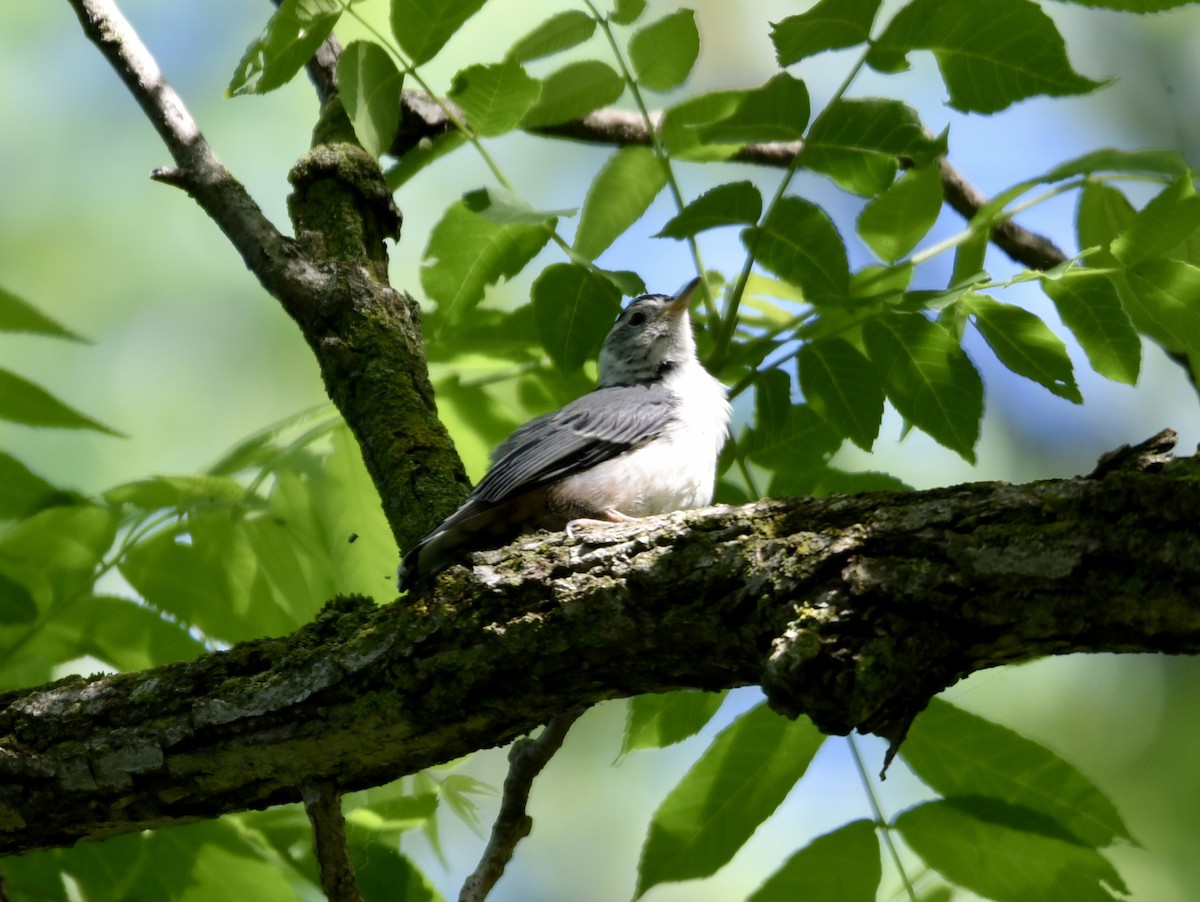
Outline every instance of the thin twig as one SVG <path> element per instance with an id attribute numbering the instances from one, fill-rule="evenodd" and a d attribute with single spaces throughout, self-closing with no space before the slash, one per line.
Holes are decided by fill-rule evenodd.
<path id="1" fill-rule="evenodd" d="M 487 845 L 476 869 L 465 881 L 459 896 L 459 902 L 482 902 L 503 874 L 518 842 L 532 831 L 532 819 L 525 811 L 533 781 L 561 746 L 568 731 L 585 709 L 581 708 L 551 719 L 536 739 L 523 738 L 515 742 L 509 751 L 509 771 L 504 783 L 500 808 Z"/>
<path id="2" fill-rule="evenodd" d="M 299 284 L 322 282 L 314 269 L 296 252 L 291 242 L 277 231 L 240 182 L 221 164 L 178 94 L 165 80 L 155 60 L 113 0 L 68 0 L 78 17 L 85 32 L 120 77 L 165 144 L 177 167 L 160 169 L 152 175 L 156 180 L 183 188 L 220 227 L 260 282 L 286 305 L 297 297 Z"/>
<path id="3" fill-rule="evenodd" d="M 304 806 L 312 827 L 315 855 L 317 860 L 322 890 L 331 902 L 361 902 L 362 898 L 358 888 L 346 838 L 344 817 L 341 808 L 341 796 L 331 784 L 312 784 L 304 787 L 302 791 Z"/>

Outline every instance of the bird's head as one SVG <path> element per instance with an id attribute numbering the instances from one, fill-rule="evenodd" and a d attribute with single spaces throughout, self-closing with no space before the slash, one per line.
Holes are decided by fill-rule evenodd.
<path id="1" fill-rule="evenodd" d="M 605 339 L 599 358 L 599 387 L 645 383 L 664 377 L 674 369 L 695 361 L 696 352 L 688 308 L 700 280 L 694 278 L 675 296 L 648 294 L 636 298 L 622 311 Z"/>

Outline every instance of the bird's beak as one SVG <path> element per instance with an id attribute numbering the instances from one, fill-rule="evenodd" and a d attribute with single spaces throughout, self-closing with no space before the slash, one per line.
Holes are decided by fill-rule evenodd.
<path id="1" fill-rule="evenodd" d="M 700 285 L 701 279 L 697 277 L 688 282 L 678 293 L 672 303 L 667 306 L 664 312 L 676 315 L 688 309 L 698 287 Z"/>

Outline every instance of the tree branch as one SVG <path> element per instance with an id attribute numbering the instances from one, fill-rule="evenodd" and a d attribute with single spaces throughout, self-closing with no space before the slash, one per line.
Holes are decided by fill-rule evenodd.
<path id="1" fill-rule="evenodd" d="M 356 142 L 335 95 L 324 107 L 311 152 L 297 164 L 290 177 L 295 189 L 289 201 L 297 239 L 286 238 L 270 223 L 242 185 L 220 163 L 176 92 L 166 83 L 153 57 L 112 0 L 70 0 L 86 33 L 105 56 L 157 130 L 177 165 L 154 173 L 157 180 L 183 188 L 220 227 L 258 280 L 296 321 L 320 366 L 327 392 L 355 434 L 399 546 L 408 547 L 462 500 L 469 486 L 462 465 L 434 406 L 416 301 L 388 286 L 386 239 L 398 235 L 400 218 L 377 165 Z M 336 44 L 325 44 L 314 67 L 320 93 L 333 92 Z"/>
<path id="2" fill-rule="evenodd" d="M 350 856 L 345 830 L 345 821 L 341 807 L 341 794 L 333 787 L 327 784 L 315 784 L 304 788 L 302 794 L 303 802 L 313 830 L 315 856 L 317 861 L 322 889 L 330 902 L 362 902 Z"/>
<path id="3" fill-rule="evenodd" d="M 533 820 L 525 811 L 533 782 L 561 746 L 570 728 L 583 712 L 582 708 L 552 718 L 537 739 L 522 738 L 514 742 L 509 752 L 509 770 L 504 783 L 501 805 L 486 848 L 479 864 L 465 882 L 459 896 L 459 902 L 482 902 L 502 875 L 518 843 L 531 833 Z"/>
<path id="4" fill-rule="evenodd" d="M 575 540 L 547 533 L 473 556 L 473 570 L 453 566 L 410 603 L 379 608 L 365 599 L 341 599 L 291 637 L 251 642 L 183 664 L 137 673 L 74 679 L 0 696 L 0 855 L 300 800 L 300 787 L 324 782 L 342 792 L 372 786 L 478 749 L 506 744 L 549 718 L 606 699 L 687 687 L 712 690 L 758 683 L 781 713 L 809 716 L 825 732 L 869 731 L 897 740 L 932 695 L 979 668 L 1072 651 L 1200 653 L 1200 536 L 1193 526 L 1200 499 L 1199 461 L 1186 458 L 1153 473 L 1118 467 L 1101 477 L 1054 480 L 1018 486 L 990 482 L 914 493 L 782 500 L 688 512 L 585 532 Z"/>

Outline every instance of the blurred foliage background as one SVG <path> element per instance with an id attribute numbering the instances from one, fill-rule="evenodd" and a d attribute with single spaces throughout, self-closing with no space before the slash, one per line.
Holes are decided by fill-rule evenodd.
<path id="1" fill-rule="evenodd" d="M 316 365 L 293 324 L 253 280 L 219 232 L 181 192 L 150 182 L 148 172 L 169 160 L 154 133 L 64 4 L 37 2 L 6 9 L 0 54 L 0 282 L 94 342 L 76 346 L 21 336 L 0 336 L 0 361 L 129 437 L 0 426 L 0 446 L 52 481 L 92 493 L 151 473 L 193 473 L 261 426 L 323 401 Z M 1119 847 L 1111 854 L 1139 899 L 1182 900 L 1200 897 L 1200 769 L 1193 767 L 1200 744 L 1200 663 L 1186 658 L 1094 656 L 1063 658 L 979 674 L 950 690 L 948 697 L 1050 745 L 1110 793 L 1142 847 Z M 998 116 L 969 118 L 950 110 L 928 54 L 916 54 L 912 72 L 889 80 L 935 132 L 950 125 L 951 161 L 987 195 L 1095 147 L 1178 148 L 1193 165 L 1200 161 L 1200 8 L 1140 17 L 1049 5 L 1078 72 L 1117 83 L 1091 97 L 1027 101 Z M 987 406 L 976 468 L 917 432 L 900 441 L 901 422 L 890 412 L 873 455 L 844 449 L 839 466 L 889 471 L 917 487 L 987 479 L 1022 481 L 1087 472 L 1101 452 L 1170 426 L 1180 431 L 1183 454 L 1200 440 L 1197 394 L 1180 368 L 1147 346 L 1141 382 L 1133 389 L 1098 378 L 1068 338 L 1086 404 L 1079 408 L 973 354 L 987 384 Z M 722 725 L 758 698 L 750 691 L 733 694 L 725 710 L 701 735 L 667 751 L 635 753 L 614 766 L 624 714 L 621 705 L 603 705 L 583 718 L 533 792 L 534 829 L 495 899 L 610 899 L 630 895 L 646 822 L 663 795 Z M 287 170 L 306 149 L 317 101 L 302 80 L 266 97 L 223 98 L 233 66 L 270 14 L 270 4 L 228 0 L 193 5 L 124 0 L 123 7 L 223 160 L 277 223 L 286 222 Z M 812 774 L 730 865 L 709 882 L 655 888 L 654 900 L 729 899 L 744 893 L 805 840 L 870 809 L 842 741 L 825 744 Z M 773 0 L 748 5 L 694 0 L 703 42 L 699 65 L 683 92 L 759 85 L 775 71 L 766 25 L 806 6 Z M 405 215 L 403 238 L 392 254 L 392 284 L 419 297 L 418 269 L 429 231 L 452 199 L 489 181 L 479 158 L 460 150 L 403 187 L 397 199 Z M 542 209 L 574 206 L 608 151 L 514 135 L 490 144 L 502 168 Z M 562 5 L 548 0 L 493 0 L 425 74 L 442 90 L 458 65 L 498 58 L 517 36 Z M 649 238 L 673 212 L 663 196 L 640 225 L 602 256 L 601 265 L 638 270 L 655 291 L 673 291 L 692 274 L 684 246 Z M 404 844 L 445 894 L 455 895 L 484 841 L 457 821 L 445 822 L 444 865 L 419 837 Z M 1019 218 L 1073 253 L 1070 198 L 1059 198 Z M 804 73 L 817 107 L 844 76 L 846 62 L 835 52 Z M 743 255 L 734 234 L 701 236 L 707 265 L 734 273 Z M 880 789 L 887 814 L 911 803 L 924 790 L 897 766 Z M 482 473 L 489 443 L 451 415 L 448 420 L 473 477 Z M 851 198 L 804 174 L 792 187 L 842 219 Z M 489 293 L 487 304 L 514 305 L 526 299 L 538 266 Z M 504 775 L 503 753 L 475 755 L 466 771 L 497 786 Z M 693 198 L 721 177 L 696 165 L 680 165 L 684 193 Z M 1055 325 L 1054 309 L 1030 286 L 1029 307 Z M 931 239 L 957 232 L 962 222 L 947 210 Z M 780 174 L 747 167 L 744 177 L 772 187 Z M 876 75 L 867 71 L 853 93 L 869 96 Z M 882 746 L 866 743 L 870 762 L 882 761 Z M 483 799 L 482 820 L 488 823 L 496 799 Z M 1009 264 L 988 258 L 993 273 Z M 391 589 L 381 574 L 379 598 Z"/>

